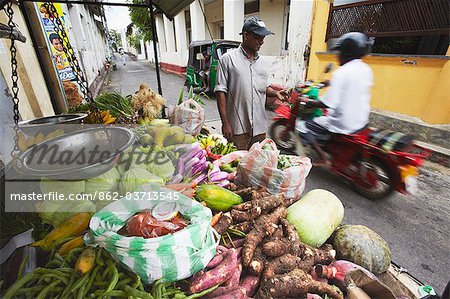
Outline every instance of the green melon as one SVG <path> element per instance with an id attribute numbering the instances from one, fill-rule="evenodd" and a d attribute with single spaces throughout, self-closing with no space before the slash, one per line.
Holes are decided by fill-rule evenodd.
<path id="1" fill-rule="evenodd" d="M 373 231 L 365 226 L 359 225 L 344 225 L 336 230 L 332 237 L 333 239 L 332 245 L 336 252 L 336 258 L 350 261 L 363 267 L 375 274 L 381 274 L 387 270 L 391 261 L 391 252 L 388 244 L 383 238 Z"/>

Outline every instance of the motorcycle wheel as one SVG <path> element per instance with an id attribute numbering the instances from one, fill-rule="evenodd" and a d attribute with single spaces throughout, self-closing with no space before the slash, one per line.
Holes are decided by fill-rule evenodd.
<path id="1" fill-rule="evenodd" d="M 270 137 L 276 144 L 278 148 L 287 151 L 294 151 L 296 147 L 296 137 L 294 132 L 287 127 L 287 123 L 285 119 L 281 119 L 276 121 L 270 126 L 269 133 Z"/>
<path id="2" fill-rule="evenodd" d="M 386 197 L 391 194 L 394 190 L 393 185 L 392 175 L 389 169 L 386 165 L 379 161 L 375 160 L 371 160 L 367 162 L 367 172 L 365 180 L 372 180 L 373 184 L 363 184 L 355 182 L 351 185 L 356 192 L 369 199 L 376 200 L 382 199 Z"/>

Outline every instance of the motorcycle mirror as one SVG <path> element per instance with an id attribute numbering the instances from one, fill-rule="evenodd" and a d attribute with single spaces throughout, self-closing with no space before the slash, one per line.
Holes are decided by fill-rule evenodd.
<path id="1" fill-rule="evenodd" d="M 324 71 L 324 73 L 328 73 L 332 70 L 334 65 L 332 64 L 334 63 L 328 63 L 325 68 Z"/>

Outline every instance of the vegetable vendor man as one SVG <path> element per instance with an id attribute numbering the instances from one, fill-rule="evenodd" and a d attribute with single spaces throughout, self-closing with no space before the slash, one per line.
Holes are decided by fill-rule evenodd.
<path id="1" fill-rule="evenodd" d="M 285 90 L 279 91 L 274 90 L 268 86 L 268 66 L 265 60 L 257 54 L 264 42 L 264 38 L 268 35 L 274 34 L 267 29 L 263 21 L 254 16 L 245 21 L 241 32 L 242 38 L 242 44 L 237 48 L 227 52 L 220 58 L 215 89 L 219 113 L 222 121 L 222 133 L 228 140 L 233 142 L 239 150 L 244 150 L 249 149 L 252 144 L 264 140 L 266 135 L 268 120 L 265 109 L 266 100 L 266 96 L 276 97 L 283 101 L 287 94 Z"/>

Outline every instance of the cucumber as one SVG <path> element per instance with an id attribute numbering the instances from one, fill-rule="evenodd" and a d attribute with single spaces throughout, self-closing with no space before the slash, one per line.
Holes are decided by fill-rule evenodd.
<path id="1" fill-rule="evenodd" d="M 222 187 L 211 184 L 203 184 L 196 188 L 196 193 L 195 198 L 201 202 L 205 202 L 208 207 L 215 211 L 228 211 L 235 205 L 242 203 L 243 201 L 241 197 L 233 192 L 226 189 Z"/>

